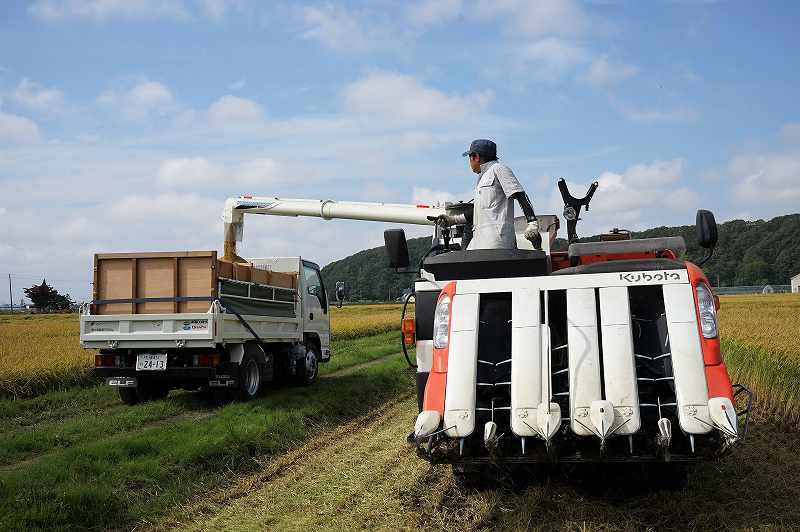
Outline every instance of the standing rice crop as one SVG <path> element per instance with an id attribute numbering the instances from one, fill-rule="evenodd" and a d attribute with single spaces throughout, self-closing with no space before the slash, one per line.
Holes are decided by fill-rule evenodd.
<path id="1" fill-rule="evenodd" d="M 722 299 L 719 314 L 723 353 L 733 381 L 748 385 L 757 395 L 756 405 L 758 417 L 800 427 L 800 296 L 795 294 L 776 294 L 769 295 L 727 296 Z"/>

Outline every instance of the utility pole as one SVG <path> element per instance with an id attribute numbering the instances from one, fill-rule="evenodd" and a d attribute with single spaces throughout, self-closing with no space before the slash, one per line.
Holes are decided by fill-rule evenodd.
<path id="1" fill-rule="evenodd" d="M 11 273 L 8 274 L 9 286 L 9 297 L 10 313 L 14 314 L 13 313 L 14 309 L 13 304 L 12 287 L 12 284 Z"/>

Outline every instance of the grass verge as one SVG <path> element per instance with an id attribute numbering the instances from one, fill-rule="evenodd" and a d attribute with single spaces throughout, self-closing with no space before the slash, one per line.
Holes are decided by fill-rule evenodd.
<path id="1" fill-rule="evenodd" d="M 365 413 L 403 390 L 408 390 L 412 375 L 399 355 L 359 369 L 350 374 L 323 378 L 313 387 L 276 389 L 254 402 L 229 404 L 216 410 L 213 416 L 156 424 L 136 430 L 116 430 L 114 416 L 102 416 L 110 435 L 78 436 L 66 448 L 60 447 L 21 467 L 0 472 L 0 530 L 23 530 L 37 528 L 129 528 L 139 523 L 145 523 L 192 495 L 219 484 L 227 473 L 252 470 L 260 461 L 300 445 L 311 436 L 330 429 L 343 421 Z M 361 356 L 357 345 L 346 346 L 338 369 L 332 362 L 324 371 L 331 372 L 356 362 L 385 355 L 387 351 L 365 353 L 369 345 L 386 344 L 386 334 L 370 339 L 362 339 Z M 159 408 L 159 401 L 125 410 L 133 412 Z M 102 428 L 101 424 L 87 426 Z"/>

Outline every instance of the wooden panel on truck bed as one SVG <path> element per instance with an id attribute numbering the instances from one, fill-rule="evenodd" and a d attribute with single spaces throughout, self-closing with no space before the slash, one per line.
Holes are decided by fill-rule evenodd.
<path id="1" fill-rule="evenodd" d="M 179 290 L 178 295 L 182 297 L 193 296 L 200 296 L 215 297 L 217 281 L 216 257 L 179 258 Z M 186 301 L 178 303 L 178 311 L 182 313 L 201 312 L 207 312 L 211 303 L 207 301 Z"/>
<path id="2" fill-rule="evenodd" d="M 107 259 L 97 260 L 96 273 L 96 300 L 129 299 L 133 297 L 133 284 L 135 280 L 134 271 L 134 261 L 129 258 L 121 258 L 117 259 Z M 121 303 L 123 304 L 109 304 L 97 305 L 96 314 L 124 314 L 131 313 L 131 304 Z"/>
<path id="3" fill-rule="evenodd" d="M 119 253 L 99 254 L 95 255 L 94 300 L 168 298 L 167 301 L 132 302 L 96 305 L 94 312 L 98 314 L 152 314 L 182 312 L 207 312 L 211 301 L 189 301 L 179 302 L 172 299 L 178 297 L 216 297 L 217 279 L 217 251 L 181 251 L 179 252 Z"/>
<path id="4" fill-rule="evenodd" d="M 177 296 L 174 284 L 174 257 L 168 258 L 141 258 L 137 260 L 137 298 L 168 298 Z M 149 302 L 137 304 L 136 314 L 149 314 L 170 313 L 174 312 L 173 303 L 169 301 L 163 302 Z"/>

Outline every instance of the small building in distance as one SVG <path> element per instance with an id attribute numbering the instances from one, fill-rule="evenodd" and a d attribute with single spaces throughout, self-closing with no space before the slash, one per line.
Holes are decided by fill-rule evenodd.
<path id="1" fill-rule="evenodd" d="M 800 272 L 792 277 L 790 282 L 791 284 L 791 292 L 794 293 L 800 293 Z"/>

